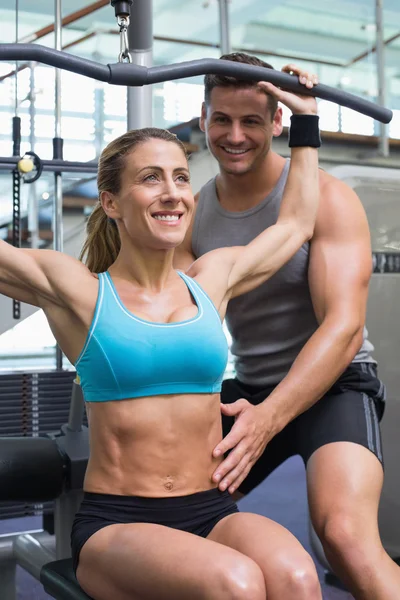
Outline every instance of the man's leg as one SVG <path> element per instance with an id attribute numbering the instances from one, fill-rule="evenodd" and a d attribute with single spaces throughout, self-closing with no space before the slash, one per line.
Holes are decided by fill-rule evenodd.
<path id="1" fill-rule="evenodd" d="M 382 547 L 378 527 L 378 508 L 383 482 L 382 451 L 379 424 L 383 411 L 384 386 L 377 377 L 375 365 L 352 364 L 329 392 L 308 411 L 298 418 L 297 433 L 300 444 L 300 450 L 307 467 L 307 479 L 310 513 L 314 528 L 321 541 L 328 560 L 337 575 L 346 584 L 357 600 L 390 600 L 400 596 L 400 569 L 390 558 Z"/>
<path id="2" fill-rule="evenodd" d="M 377 516 L 383 481 L 383 470 L 381 464 L 371 451 L 361 445 L 349 442 L 337 442 L 327 444 L 314 452 L 307 464 L 307 478 L 310 512 L 313 525 L 321 541 L 328 560 L 337 575 L 347 586 L 357 600 L 391 600 L 400 597 L 400 569 L 392 560 L 383 549 L 379 534 Z"/>

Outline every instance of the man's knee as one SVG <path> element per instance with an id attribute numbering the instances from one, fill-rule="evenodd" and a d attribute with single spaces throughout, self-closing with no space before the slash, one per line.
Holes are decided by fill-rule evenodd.
<path id="1" fill-rule="evenodd" d="M 350 562 L 352 557 L 361 556 L 370 551 L 371 543 L 380 547 L 378 529 L 374 523 L 368 523 L 362 515 L 358 514 L 356 510 L 346 511 L 337 510 L 334 514 L 327 516 L 322 524 L 317 528 L 317 532 L 325 551 L 330 555 L 338 555 Z"/>

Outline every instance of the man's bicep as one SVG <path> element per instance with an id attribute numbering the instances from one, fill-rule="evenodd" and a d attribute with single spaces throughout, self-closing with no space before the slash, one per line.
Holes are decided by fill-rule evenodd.
<path id="1" fill-rule="evenodd" d="M 342 326 L 356 327 L 364 324 L 369 281 L 372 268 L 372 259 L 369 229 L 365 213 L 360 201 L 353 191 L 341 182 L 335 181 L 328 186 L 322 201 L 314 236 L 311 243 L 309 270 L 309 284 L 315 312 L 319 323 L 330 317 L 341 320 Z"/>

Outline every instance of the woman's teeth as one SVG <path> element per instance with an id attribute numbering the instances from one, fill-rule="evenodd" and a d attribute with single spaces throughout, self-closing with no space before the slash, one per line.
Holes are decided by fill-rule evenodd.
<path id="1" fill-rule="evenodd" d="M 155 215 L 154 218 L 158 220 L 173 221 L 178 221 L 180 217 L 180 215 Z"/>

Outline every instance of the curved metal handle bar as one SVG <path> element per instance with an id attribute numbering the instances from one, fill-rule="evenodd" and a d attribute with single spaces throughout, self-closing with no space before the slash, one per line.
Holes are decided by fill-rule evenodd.
<path id="1" fill-rule="evenodd" d="M 89 60 L 74 56 L 66 52 L 56 50 L 39 44 L 29 43 L 27 44 L 0 44 L 0 61 L 30 61 L 37 62 L 86 76 L 90 78 L 105 82 L 109 82 L 110 78 L 110 70 L 108 66 Z"/>
<path id="2" fill-rule="evenodd" d="M 119 63 L 105 65 L 37 44 L 0 44 L 0 61 L 15 60 L 35 61 L 115 85 L 134 86 L 140 86 L 167 81 L 208 74 L 220 74 L 247 80 L 260 81 L 267 81 L 291 91 L 318 97 L 352 109 L 365 115 L 387 124 L 391 121 L 393 115 L 392 111 L 352 94 L 321 84 L 316 85 L 312 90 L 307 90 L 303 85 L 299 84 L 297 77 L 275 70 L 217 59 L 203 59 L 175 64 L 149 68 L 128 63 Z"/>

